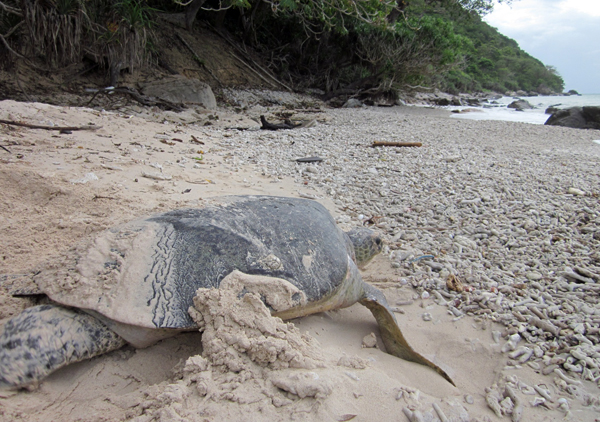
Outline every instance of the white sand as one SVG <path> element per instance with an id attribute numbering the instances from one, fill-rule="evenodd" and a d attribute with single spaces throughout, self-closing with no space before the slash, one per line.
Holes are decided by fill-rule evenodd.
<path id="1" fill-rule="evenodd" d="M 545 376 L 525 364 L 521 369 L 504 369 L 507 359 L 490 333 L 503 327 L 471 316 L 455 320 L 444 307 L 419 299 L 396 316 L 411 346 L 444 368 L 457 384 L 454 388 L 431 369 L 384 354 L 380 338 L 377 348 L 361 348 L 364 337 L 379 330 L 370 312 L 358 304 L 346 309 L 311 316 L 278 326 L 284 339 L 302 342 L 301 351 L 311 363 L 285 369 L 269 367 L 241 356 L 239 373 L 223 372 L 223 365 L 200 357 L 202 345 L 200 333 L 186 333 L 142 350 L 130 347 L 58 370 L 33 391 L 0 392 L 0 421 L 108 421 L 134 419 L 140 421 L 316 420 L 405 421 L 404 407 L 424 413 L 427 421 L 439 417 L 431 406 L 436 403 L 451 421 L 511 420 L 509 415 L 499 419 L 487 405 L 484 390 L 515 375 L 522 384 L 548 386 L 554 400 L 546 408 L 529 404 L 537 396 L 517 392 L 524 407 L 523 421 L 561 420 L 566 414 L 556 409 L 560 396 L 568 399 L 571 409 L 568 420 L 591 421 L 598 416 L 595 406 L 584 406 L 583 400 L 555 388 L 555 375 Z M 250 164 L 236 165 L 235 172 L 222 141 L 237 136 L 238 132 L 219 130 L 221 126 L 253 124 L 244 118 L 222 114 L 214 130 L 169 122 L 158 123 L 131 116 L 80 109 L 1 101 L 0 118 L 32 123 L 74 126 L 92 123 L 103 127 L 96 131 L 77 131 L 69 134 L 0 125 L 0 142 L 12 152 L 0 151 L 0 282 L 0 323 L 34 303 L 30 299 L 13 298 L 7 293 L 13 280 L 26 284 L 29 272 L 81 238 L 127 220 L 162 211 L 200 204 L 204 199 L 221 194 L 316 195 L 336 216 L 341 211 L 318 188 L 310 190 L 288 178 L 274 180 L 255 171 Z M 383 289 L 390 303 L 414 298 L 414 289 L 397 283 L 399 277 L 386 256 L 379 256 L 365 269 L 365 278 Z M 547 132 L 549 128 L 511 123 L 463 122 L 473 126 L 473 135 L 467 142 L 457 138 L 455 143 L 472 143 L 489 127 L 512 134 L 522 130 L 521 146 Z M 419 114 L 423 131 L 446 115 L 423 109 L 393 109 L 407 119 Z M 554 128 L 564 134 L 565 150 L 570 140 L 597 139 L 599 134 Z M 598 387 L 586 380 L 582 384 L 589 397 L 598 398 Z M 379 124 L 357 113 L 356 120 L 359 125 Z M 170 177 L 167 181 L 143 177 L 143 173 Z M 424 311 L 432 315 L 431 323 L 421 319 Z M 205 145 L 192 144 L 193 135 Z M 531 157 L 538 157 L 538 151 L 530 149 Z M 193 168 L 194 157 L 203 159 Z"/>

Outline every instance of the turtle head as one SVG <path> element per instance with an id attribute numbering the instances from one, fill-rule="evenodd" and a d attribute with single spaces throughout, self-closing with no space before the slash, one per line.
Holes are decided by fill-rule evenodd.
<path id="1" fill-rule="evenodd" d="M 367 228 L 355 228 L 346 233 L 352 244 L 354 249 L 354 253 L 357 266 L 362 267 L 372 260 L 373 257 L 380 253 L 383 247 L 383 239 L 374 231 Z"/>

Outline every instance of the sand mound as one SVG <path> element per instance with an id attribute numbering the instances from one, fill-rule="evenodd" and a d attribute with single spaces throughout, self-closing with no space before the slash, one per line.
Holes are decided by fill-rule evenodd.
<path id="1" fill-rule="evenodd" d="M 203 353 L 189 358 L 181 370 L 177 371 L 178 381 L 165 387 L 163 392 L 156 395 L 149 390 L 145 413 L 136 420 L 193 420 L 198 414 L 198 409 L 202 409 L 203 417 L 217 416 L 222 420 L 242 418 L 245 413 L 258 411 L 281 417 L 290 414 L 289 406 L 301 399 L 310 399 L 312 408 L 318 409 L 319 402 L 331 394 L 333 387 L 331 380 L 320 376 L 318 371 L 326 368 L 322 352 L 316 340 L 308 334 L 302 334 L 293 324 L 283 322 L 280 318 L 272 317 L 261 297 L 274 309 L 282 309 L 294 304 L 293 296 L 301 292 L 289 282 L 280 279 L 246 275 L 236 271 L 223 280 L 219 289 L 199 289 L 189 312 L 203 331 L 202 341 Z"/>

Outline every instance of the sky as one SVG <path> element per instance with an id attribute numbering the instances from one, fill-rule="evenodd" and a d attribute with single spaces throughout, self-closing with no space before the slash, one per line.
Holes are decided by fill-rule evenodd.
<path id="1" fill-rule="evenodd" d="M 600 94 L 600 0 L 513 0 L 512 6 L 495 4 L 493 12 L 484 18 L 487 23 L 496 28 L 503 34 L 517 41 L 522 49 L 545 64 L 555 66 L 565 82 L 565 90 L 575 89 L 582 94 Z"/>

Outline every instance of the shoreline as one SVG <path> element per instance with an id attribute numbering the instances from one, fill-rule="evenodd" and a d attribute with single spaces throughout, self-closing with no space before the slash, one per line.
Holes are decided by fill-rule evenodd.
<path id="1" fill-rule="evenodd" d="M 450 418 L 469 417 L 473 420 L 510 420 L 507 391 L 514 390 L 525 420 L 534 422 L 571 415 L 572 421 L 595 417 L 600 405 L 597 380 L 596 350 L 585 342 L 598 338 L 600 306 L 594 294 L 600 270 L 600 207 L 598 203 L 597 170 L 600 159 L 600 132 L 508 122 L 452 120 L 450 111 L 417 107 L 338 109 L 315 113 L 295 111 L 293 117 L 315 120 L 312 127 L 285 131 L 233 130 L 225 127 L 256 128 L 258 115 L 286 112 L 284 105 L 264 107 L 251 104 L 241 115 L 228 111 L 145 114 L 150 120 L 122 113 L 2 101 L 2 118 L 68 126 L 96 123 L 103 129 L 67 134 L 1 126 L 0 136 L 11 154 L 1 151 L 0 180 L 4 194 L 0 206 L 0 235 L 6 241 L 1 266 L 0 323 L 32 302 L 7 295 L 9 275 L 22 275 L 61 252 L 78 239 L 138 216 L 199 204 L 210 197 L 225 194 L 262 194 L 311 197 L 327 206 L 343 230 L 374 220 L 388 247 L 363 273 L 365 280 L 383 290 L 412 346 L 446 370 L 458 385 L 455 389 L 427 368 L 391 357 L 377 348 L 362 347 L 364 337 L 379 331 L 371 315 L 360 305 L 292 321 L 298 329 L 316 340 L 325 366 L 277 372 L 249 365 L 227 380 L 216 370 L 181 369 L 186 359 L 199 353 L 200 335 L 190 333 L 139 351 L 131 347 L 59 370 L 32 392 L 0 393 L 0 420 L 132 420 L 141 421 L 207 418 L 269 420 L 336 420 L 356 414 L 355 420 L 398 419 L 405 408 L 435 415 L 434 402 Z M 310 384 L 323 394 L 303 397 L 273 387 L 272 380 L 300 383 L 298 376 L 312 378 L 314 373 L 320 381 Z M 422 142 L 419 148 L 371 147 L 373 141 Z M 504 402 L 503 419 L 495 416 L 486 401 Z M 552 400 L 532 404 L 539 395 L 534 386 L 548 391 Z M 298 163 L 294 159 L 313 156 L 323 157 L 322 163 Z M 200 377 L 210 377 L 205 396 L 198 387 Z M 172 177 L 164 180 L 143 177 L 143 172 Z M 459 282 L 449 289 L 448 276 L 455 276 Z M 558 330 L 536 323 L 542 319 Z"/>

